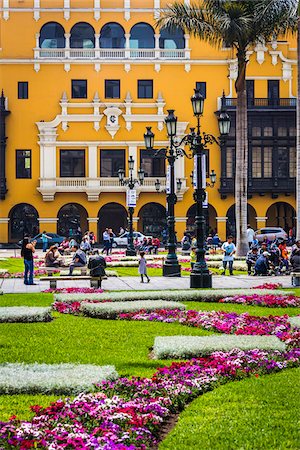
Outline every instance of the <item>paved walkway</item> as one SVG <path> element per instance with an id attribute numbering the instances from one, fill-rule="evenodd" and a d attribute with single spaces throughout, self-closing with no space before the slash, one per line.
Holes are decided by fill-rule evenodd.
<path id="1" fill-rule="evenodd" d="M 152 277 L 150 283 L 146 283 L 142 284 L 139 277 L 111 277 L 103 281 L 102 286 L 104 290 L 120 291 L 123 290 L 159 290 L 182 289 L 189 289 L 190 278 L 187 276 L 179 278 Z M 213 276 L 213 288 L 221 288 L 225 289 L 238 288 L 248 288 L 267 283 L 280 283 L 287 288 L 291 287 L 291 277 L 287 276 L 269 277 L 250 277 L 243 274 L 238 276 Z M 37 285 L 31 286 L 24 285 L 22 279 L 5 279 L 1 288 L 4 293 L 31 293 L 40 292 L 49 289 L 49 282 L 36 280 Z M 70 287 L 89 287 L 89 281 L 73 280 L 75 281 L 58 281 L 57 288 Z"/>

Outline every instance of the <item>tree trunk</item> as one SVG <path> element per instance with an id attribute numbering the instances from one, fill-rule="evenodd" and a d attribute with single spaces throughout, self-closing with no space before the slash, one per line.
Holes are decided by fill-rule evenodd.
<path id="1" fill-rule="evenodd" d="M 235 186 L 235 202 L 236 224 L 236 233 L 237 255 L 240 256 L 245 256 L 248 250 L 247 231 L 247 199 L 248 177 L 248 137 L 247 114 L 247 97 L 245 77 L 246 75 L 246 67 L 247 63 L 245 50 L 239 50 L 238 55 L 238 77 L 235 85 L 237 94 L 236 123 L 236 163 Z"/>
<path id="2" fill-rule="evenodd" d="M 296 178 L 296 239 L 299 240 L 300 238 L 300 16 L 298 16 L 298 25 L 297 48 L 297 59 L 298 63 L 297 84 L 297 112 L 296 121 L 297 131 L 296 154 L 297 165 Z"/>

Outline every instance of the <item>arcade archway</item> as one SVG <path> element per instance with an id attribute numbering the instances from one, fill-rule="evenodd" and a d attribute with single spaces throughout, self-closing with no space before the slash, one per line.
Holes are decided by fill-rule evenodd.
<path id="1" fill-rule="evenodd" d="M 125 229 L 128 224 L 127 216 L 127 211 L 124 206 L 120 204 L 115 202 L 111 202 L 103 206 L 99 211 L 98 215 L 99 219 L 98 224 L 98 228 L 99 242 L 102 242 L 102 234 L 105 228 L 111 228 L 115 234 L 118 234 L 121 227 Z"/>
<path id="2" fill-rule="evenodd" d="M 11 210 L 9 214 L 10 221 L 9 222 L 9 242 L 17 242 L 22 239 L 26 235 L 33 237 L 39 233 L 39 223 L 38 218 L 39 216 L 37 210 L 31 205 L 26 203 L 22 203 L 14 206 Z"/>
<path id="3" fill-rule="evenodd" d="M 140 209 L 139 214 L 139 229 L 143 234 L 161 238 L 162 234 L 162 231 L 166 228 L 167 224 L 166 211 L 165 207 L 158 203 L 151 202 L 145 205 Z"/>
<path id="4" fill-rule="evenodd" d="M 59 210 L 58 215 L 57 232 L 61 235 L 67 237 L 73 237 L 79 241 L 81 238 L 83 233 L 88 230 L 88 224 L 87 219 L 88 215 L 85 208 L 79 204 L 74 203 L 70 203 L 65 205 Z"/>

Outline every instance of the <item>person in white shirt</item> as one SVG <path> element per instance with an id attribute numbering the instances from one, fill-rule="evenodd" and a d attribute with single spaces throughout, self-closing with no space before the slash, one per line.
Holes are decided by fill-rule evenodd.
<path id="1" fill-rule="evenodd" d="M 223 259 L 223 265 L 224 271 L 223 269 L 222 275 L 226 274 L 227 264 L 228 262 L 229 267 L 229 271 L 230 275 L 233 275 L 233 267 L 234 255 L 236 251 L 236 247 L 234 243 L 233 242 L 233 237 L 228 235 L 227 242 L 224 242 L 221 248 L 224 254 Z"/>
<path id="2" fill-rule="evenodd" d="M 255 232 L 249 223 L 247 226 L 247 239 L 249 247 L 250 249 L 252 245 L 255 237 Z"/>

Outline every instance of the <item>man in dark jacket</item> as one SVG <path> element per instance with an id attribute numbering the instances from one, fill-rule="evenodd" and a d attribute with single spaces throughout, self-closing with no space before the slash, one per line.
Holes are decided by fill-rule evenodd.
<path id="1" fill-rule="evenodd" d="M 90 275 L 93 277 L 98 277 L 105 276 L 105 272 L 106 262 L 104 257 L 100 255 L 99 254 L 98 250 L 94 250 L 92 256 L 90 256 L 88 264 L 88 268 L 90 269 Z"/>
<path id="2" fill-rule="evenodd" d="M 260 255 L 255 264 L 255 273 L 258 275 L 268 275 L 269 273 L 269 259 L 270 253 L 269 253 L 265 251 L 262 255 Z"/>
<path id="3" fill-rule="evenodd" d="M 299 249 L 295 251 L 294 252 L 290 260 L 290 262 L 292 266 L 294 272 L 300 272 L 300 249 Z"/>

